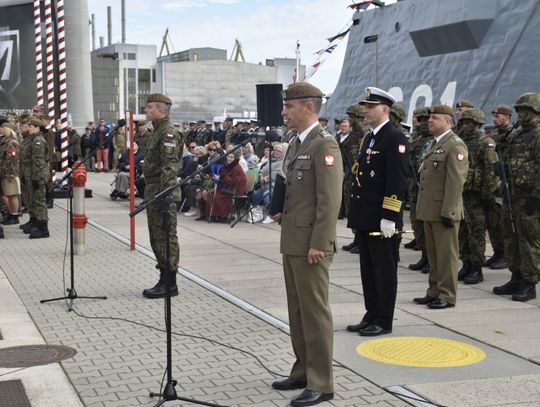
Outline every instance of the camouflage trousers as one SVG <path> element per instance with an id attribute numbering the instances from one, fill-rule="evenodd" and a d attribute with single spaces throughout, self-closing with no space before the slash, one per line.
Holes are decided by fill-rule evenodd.
<path id="1" fill-rule="evenodd" d="M 504 254 L 504 242 L 502 228 L 502 207 L 500 203 L 495 202 L 495 200 L 490 200 L 487 206 L 486 221 L 488 233 L 490 240 L 492 246 L 495 253 L 500 253 Z"/>
<path id="2" fill-rule="evenodd" d="M 22 176 L 21 177 L 21 190 L 22 200 L 29 214 L 30 212 L 31 214 L 30 188 L 32 187 L 31 185 L 31 181 L 27 181 L 24 175 Z"/>
<path id="3" fill-rule="evenodd" d="M 29 189 L 29 199 L 31 203 L 29 210 L 30 215 L 34 217 L 37 221 L 48 222 L 48 215 L 46 203 L 46 198 L 47 186 L 46 182 L 39 181 L 39 189 L 34 189 L 31 181 L 27 181 L 27 185 Z"/>
<path id="4" fill-rule="evenodd" d="M 416 246 L 422 250 L 426 249 L 425 248 L 425 237 L 424 230 L 423 221 L 417 219 L 416 214 L 416 196 L 415 199 L 410 201 L 410 217 L 411 225 L 413 229 L 414 233 L 414 237 L 416 241 Z"/>
<path id="5" fill-rule="evenodd" d="M 348 218 L 348 216 L 350 205 L 350 198 L 352 186 L 352 184 L 354 181 L 354 175 L 348 171 L 344 178 L 342 192 L 343 190 L 342 197 L 342 203 L 343 213 L 344 217 Z"/>
<path id="6" fill-rule="evenodd" d="M 504 247 L 506 260 L 511 272 L 520 278 L 531 283 L 536 283 L 539 281 L 540 267 L 540 208 L 536 207 L 535 211 L 528 210 L 526 203 L 529 198 L 513 198 L 512 205 L 516 233 L 513 233 L 509 215 L 508 206 L 504 204 L 502 210 Z"/>
<path id="7" fill-rule="evenodd" d="M 460 222 L 459 237 L 460 259 L 464 262 L 468 262 L 473 266 L 478 266 L 482 267 L 485 259 L 484 255 L 486 246 L 486 212 L 485 201 L 482 200 L 479 194 L 469 193 L 463 194 L 463 201 L 465 214 L 465 218 Z"/>
<path id="8" fill-rule="evenodd" d="M 163 222 L 163 217 L 161 211 L 161 202 L 155 202 L 147 207 L 147 216 L 149 235 L 151 246 L 158 263 L 158 268 L 162 271 L 166 271 L 166 235 Z M 169 243 L 169 270 L 176 272 L 179 261 L 179 246 L 177 234 L 177 220 L 176 203 L 172 202 L 168 204 L 168 215 L 170 224 Z M 162 191 L 161 184 L 148 183 L 145 188 L 145 201 L 152 199 L 158 193 Z"/>

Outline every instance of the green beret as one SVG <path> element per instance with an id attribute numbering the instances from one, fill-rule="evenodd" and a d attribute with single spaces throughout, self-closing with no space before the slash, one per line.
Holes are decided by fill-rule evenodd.
<path id="1" fill-rule="evenodd" d="M 460 108 L 465 107 L 470 108 L 474 108 L 474 105 L 472 101 L 464 99 L 465 100 L 461 100 L 456 103 L 456 108 Z"/>
<path id="2" fill-rule="evenodd" d="M 298 82 L 290 85 L 286 90 L 282 91 L 282 97 L 284 101 L 295 99 L 312 98 L 322 98 L 324 95 L 322 91 L 318 88 L 311 84 L 306 82 Z"/>
<path id="3" fill-rule="evenodd" d="M 500 104 L 502 105 L 497 105 L 496 109 L 493 112 L 492 110 L 492 114 L 500 114 L 505 115 L 512 116 L 513 111 L 511 107 L 507 105 L 504 105 Z"/>
<path id="4" fill-rule="evenodd" d="M 447 105 L 435 105 L 430 108 L 430 114 L 438 114 L 449 115 L 449 116 L 453 117 L 453 111 L 451 107 Z"/>
<path id="5" fill-rule="evenodd" d="M 30 125 L 37 127 L 41 127 L 45 126 L 45 123 L 41 120 L 35 117 L 30 117 L 27 122 Z"/>
<path id="6" fill-rule="evenodd" d="M 158 102 L 158 103 L 162 103 L 170 105 L 172 105 L 172 103 L 171 99 L 167 96 L 163 94 L 157 93 L 156 93 L 149 95 L 147 98 L 147 103 Z"/>
<path id="7" fill-rule="evenodd" d="M 430 112 L 430 108 L 428 107 L 418 107 L 420 108 L 416 108 L 413 112 L 413 116 L 420 117 L 429 117 Z"/>

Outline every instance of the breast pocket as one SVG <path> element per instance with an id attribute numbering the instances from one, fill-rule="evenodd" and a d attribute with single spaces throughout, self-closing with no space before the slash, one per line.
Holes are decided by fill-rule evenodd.
<path id="1" fill-rule="evenodd" d="M 304 187 L 313 186 L 315 182 L 314 171 L 311 160 L 297 160 L 294 165 L 291 174 L 289 171 L 288 177 L 293 178 L 295 184 L 300 187 Z"/>

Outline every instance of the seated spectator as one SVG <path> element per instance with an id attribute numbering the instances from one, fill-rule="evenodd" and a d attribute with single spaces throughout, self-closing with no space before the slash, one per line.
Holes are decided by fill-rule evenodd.
<path id="1" fill-rule="evenodd" d="M 118 161 L 117 167 L 118 173 L 115 182 L 115 188 L 110 195 L 113 200 L 119 197 L 126 200 L 128 197 L 127 192 L 129 185 L 130 170 L 129 159 L 130 150 L 122 153 Z M 135 184 L 138 188 L 137 181 L 142 176 L 142 164 L 144 161 L 144 154 L 138 150 L 138 145 L 134 141 L 133 145 L 134 151 L 135 177 Z M 141 196 L 139 189 L 137 196 Z"/>
<path id="2" fill-rule="evenodd" d="M 222 222 L 226 221 L 232 210 L 232 196 L 241 196 L 245 194 L 246 176 L 239 164 L 241 153 L 239 149 L 227 154 L 225 164 L 221 170 L 219 176 L 215 177 L 214 180 L 216 186 L 213 191 L 207 193 L 207 198 L 204 203 L 205 216 L 209 221 Z"/>
<path id="3" fill-rule="evenodd" d="M 256 156 L 252 145 L 250 142 L 249 142 L 242 146 L 242 152 L 243 158 L 247 161 L 245 162 L 249 162 L 249 160 L 252 156 Z"/>
<path id="4" fill-rule="evenodd" d="M 218 177 L 223 164 L 221 158 L 219 161 L 215 162 L 202 174 L 203 184 L 196 190 L 196 197 L 199 214 L 196 220 L 205 220 L 205 203 L 208 198 L 208 192 L 214 188 L 214 178 Z M 208 157 L 206 161 L 213 160 L 217 157 L 222 154 L 223 150 L 220 143 L 217 141 L 213 141 L 207 144 Z"/>
<path id="5" fill-rule="evenodd" d="M 188 212 L 184 212 L 184 216 L 190 217 L 198 215 L 197 204 L 196 194 L 203 184 L 203 178 L 202 174 L 199 174 L 194 177 L 186 181 L 182 188 L 182 195 L 186 201 L 184 206 L 188 208 Z M 190 168 L 191 172 L 185 174 L 188 178 L 192 173 L 201 168 L 206 164 L 207 156 L 206 148 L 203 146 L 195 146 L 194 149 L 191 149 L 193 156 L 192 164 Z"/>
<path id="6" fill-rule="evenodd" d="M 262 205 L 268 209 L 271 201 L 270 190 L 270 184 L 273 189 L 277 174 L 282 173 L 282 169 L 283 159 L 285 155 L 286 147 L 284 144 L 279 143 L 273 146 L 272 157 L 271 161 L 263 164 L 260 169 L 259 182 L 259 187 L 254 192 L 252 196 L 252 201 L 253 205 Z M 263 223 L 271 223 L 272 219 L 268 216 L 263 219 Z"/>

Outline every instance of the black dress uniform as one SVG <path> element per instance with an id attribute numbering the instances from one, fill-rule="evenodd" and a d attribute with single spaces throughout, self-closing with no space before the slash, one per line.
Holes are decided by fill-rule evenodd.
<path id="1" fill-rule="evenodd" d="M 397 288 L 398 234 L 388 238 L 369 236 L 369 232 L 379 232 L 381 218 L 395 223 L 397 231 L 403 227 L 402 203 L 407 189 L 409 156 L 407 139 L 403 133 L 388 121 L 375 135 L 371 131 L 364 140 L 355 168 L 356 178 L 352 185 L 348 226 L 358 231 L 360 236 L 360 265 L 366 311 L 361 324 L 365 325 L 372 324 L 391 332 Z"/>

